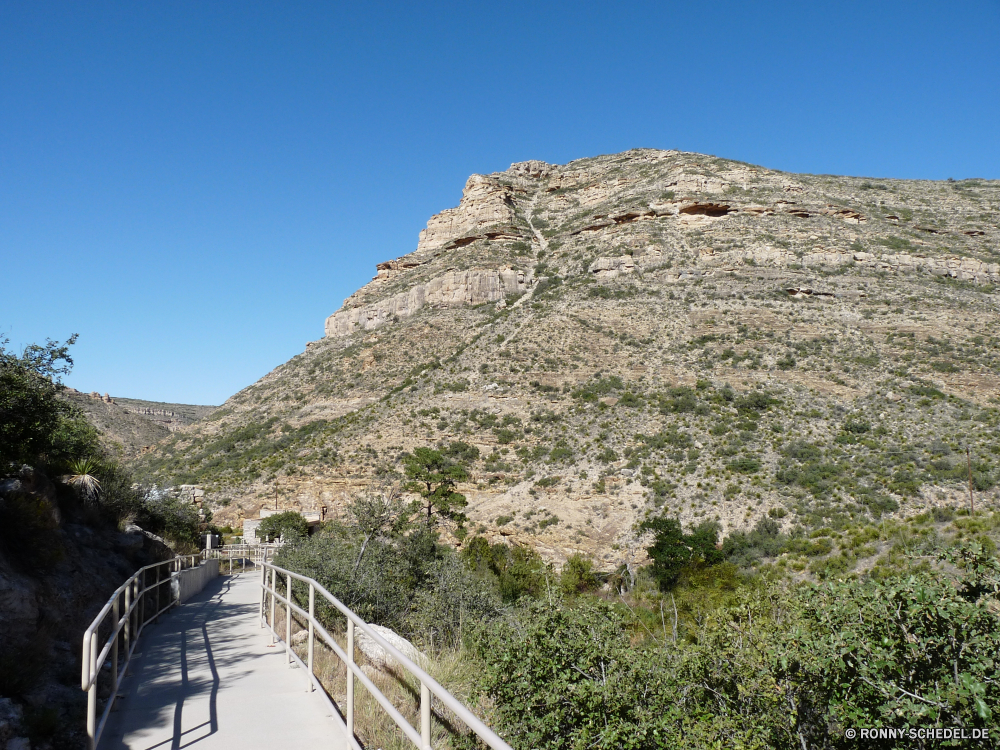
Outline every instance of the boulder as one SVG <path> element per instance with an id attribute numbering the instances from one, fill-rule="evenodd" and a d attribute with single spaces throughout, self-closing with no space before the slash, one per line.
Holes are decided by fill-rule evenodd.
<path id="1" fill-rule="evenodd" d="M 356 629 L 355 642 L 357 649 L 363 653 L 373 667 L 384 670 L 396 666 L 397 662 L 386 650 L 382 645 L 378 643 L 366 633 L 360 629 Z M 405 656 L 418 665 L 422 667 L 426 665 L 427 659 L 412 643 L 387 627 L 376 625 L 369 625 L 370 628 Z"/>
<path id="2" fill-rule="evenodd" d="M 119 550 L 127 553 L 136 551 L 142 548 L 145 542 L 145 536 L 141 533 L 134 533 L 122 532 L 117 535 L 116 544 Z"/>

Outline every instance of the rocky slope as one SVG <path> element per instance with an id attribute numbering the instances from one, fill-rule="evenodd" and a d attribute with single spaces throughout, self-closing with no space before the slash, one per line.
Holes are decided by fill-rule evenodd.
<path id="1" fill-rule="evenodd" d="M 392 477 L 404 450 L 461 441 L 479 448 L 467 493 L 472 532 L 533 546 L 556 563 L 579 550 L 609 568 L 638 553 L 636 522 L 649 513 L 670 513 L 689 523 L 717 517 L 727 531 L 751 526 L 766 515 L 807 531 L 932 505 L 967 503 L 969 466 L 978 503 L 995 502 L 1000 444 L 1000 326 L 1000 181 L 938 182 L 795 175 L 693 153 L 637 150 L 555 165 L 531 160 L 492 175 L 470 177 L 459 206 L 431 218 L 412 254 L 379 264 L 375 277 L 326 320 L 326 337 L 234 397 L 206 419 L 172 433 L 141 465 L 159 482 L 204 485 L 220 523 L 237 522 L 267 502 L 306 509 L 337 508 L 378 474 Z"/>
<path id="2" fill-rule="evenodd" d="M 158 442 L 168 437 L 170 433 L 194 422 L 212 412 L 216 407 L 154 402 L 103 395 L 96 393 L 86 394 L 67 387 L 62 393 L 65 399 L 80 409 L 87 419 L 99 432 L 105 449 L 111 454 L 126 458 L 133 458 L 150 449 Z"/>
<path id="3" fill-rule="evenodd" d="M 29 747 L 25 734 L 36 735 L 36 748 L 77 748 L 85 746 L 85 696 L 80 690 L 81 636 L 118 586 L 142 566 L 173 557 L 173 552 L 159 539 L 131 524 L 120 530 L 81 505 L 70 488 L 25 465 L 15 476 L 0 477 L 0 637 L 0 747 Z"/>

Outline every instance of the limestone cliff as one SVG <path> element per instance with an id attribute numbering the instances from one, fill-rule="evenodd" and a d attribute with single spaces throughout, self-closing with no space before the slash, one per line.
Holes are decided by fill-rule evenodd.
<path id="1" fill-rule="evenodd" d="M 332 337 L 349 335 L 358 331 L 374 330 L 387 322 L 410 316 L 426 305 L 441 305 L 445 306 L 474 305 L 505 300 L 508 296 L 521 294 L 527 290 L 531 280 L 531 271 L 504 268 L 500 270 L 484 270 L 450 271 L 423 284 L 418 284 L 406 292 L 402 292 L 380 302 L 356 307 L 348 307 L 350 299 L 345 304 L 345 308 L 328 317 L 325 324 L 325 334 Z"/>

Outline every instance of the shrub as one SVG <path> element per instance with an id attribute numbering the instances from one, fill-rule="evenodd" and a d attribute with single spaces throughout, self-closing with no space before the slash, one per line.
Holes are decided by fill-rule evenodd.
<path id="1" fill-rule="evenodd" d="M 871 431 L 871 425 L 868 421 L 852 418 L 847 420 L 843 426 L 843 431 L 853 434 L 858 435 L 867 433 Z"/>
<path id="2" fill-rule="evenodd" d="M 625 407 L 638 408 L 644 405 L 643 399 L 630 392 L 626 391 L 620 398 L 618 404 Z"/>
<path id="3" fill-rule="evenodd" d="M 560 585 L 564 593 L 571 595 L 596 589 L 599 584 L 593 569 L 593 561 L 576 552 L 568 558 L 560 574 Z"/>
<path id="4" fill-rule="evenodd" d="M 695 411 L 698 405 L 698 401 L 695 389 L 682 386 L 669 389 L 665 396 L 661 395 L 659 398 L 659 408 L 661 412 L 665 414 L 674 413 L 685 413 Z"/>
<path id="5" fill-rule="evenodd" d="M 775 557 L 783 551 L 787 538 L 780 533 L 780 528 L 777 522 L 771 518 L 761 518 L 750 533 L 737 532 L 731 534 L 724 540 L 722 552 L 726 559 L 738 565 L 745 566 L 752 564 L 762 557 Z"/>
<path id="6" fill-rule="evenodd" d="M 752 391 L 745 395 L 734 400 L 734 405 L 740 412 L 762 412 L 766 411 L 773 405 L 781 402 L 765 391 Z"/>
<path id="7" fill-rule="evenodd" d="M 519 546 L 510 547 L 499 543 L 491 545 L 483 537 L 475 537 L 466 544 L 461 556 L 473 570 L 491 574 L 495 577 L 500 595 L 504 602 L 513 603 L 524 597 L 537 597 L 544 591 L 547 569 L 536 551 Z"/>
<path id="8" fill-rule="evenodd" d="M 69 347 L 77 340 L 74 334 L 63 344 L 49 340 L 45 346 L 29 345 L 20 356 L 6 350 L 7 339 L 0 338 L 0 473 L 12 465 L 26 464 L 37 467 L 47 464 L 62 465 L 74 459 L 99 454 L 97 434 L 76 409 L 57 396 L 62 387 L 57 377 L 70 371 L 73 363 L 68 353 Z"/>
<path id="9" fill-rule="evenodd" d="M 727 468 L 735 472 L 746 474 L 754 474 L 758 472 L 762 465 L 759 459 L 751 456 L 742 456 L 726 464 Z"/>
<path id="10" fill-rule="evenodd" d="M 776 361 L 776 366 L 781 370 L 789 370 L 794 368 L 796 364 L 796 360 L 789 354 L 787 354 Z"/>
<path id="11" fill-rule="evenodd" d="M 565 462 L 569 462 L 573 460 L 575 454 L 565 441 L 560 440 L 551 451 L 549 455 L 549 463 Z"/>
<path id="12" fill-rule="evenodd" d="M 286 541 L 299 540 L 307 536 L 308 532 L 308 523 L 302 515 L 295 511 L 286 511 L 268 517 L 262 520 L 257 530 L 257 535 L 266 541 L 274 541 L 280 537 Z"/>
<path id="13" fill-rule="evenodd" d="M 512 430 L 507 428 L 495 428 L 494 434 L 499 444 L 504 445 L 510 444 L 517 438 L 518 434 Z"/>
<path id="14" fill-rule="evenodd" d="M 415 592 L 411 609 L 406 619 L 406 627 L 409 632 L 421 638 L 424 643 L 438 648 L 459 646 L 463 640 L 463 631 L 467 623 L 488 622 L 500 615 L 501 600 L 495 582 L 492 578 L 475 574 L 461 559 L 454 555 L 448 555 L 436 560 L 429 565 L 421 588 Z"/>

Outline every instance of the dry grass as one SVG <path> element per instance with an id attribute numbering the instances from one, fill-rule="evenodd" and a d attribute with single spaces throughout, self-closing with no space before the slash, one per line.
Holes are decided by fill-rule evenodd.
<path id="1" fill-rule="evenodd" d="M 408 750 L 414 746 L 359 679 L 355 681 L 355 734 L 364 747 L 385 750 Z M 355 659 L 366 675 L 419 734 L 420 723 L 420 681 L 401 667 L 378 669 L 369 662 L 361 651 L 356 648 Z M 489 706 L 473 700 L 474 668 L 462 649 L 445 649 L 429 655 L 426 671 L 479 717 L 485 718 L 489 711 Z M 344 716 L 347 696 L 347 668 L 338 656 L 317 634 L 314 647 L 313 669 L 316 677 Z M 468 727 L 435 697 L 432 702 L 432 747 L 445 749 L 454 747 L 453 739 L 468 733 Z M 328 629 L 340 648 L 346 650 L 346 622 L 342 620 L 336 623 L 328 623 Z M 285 632 L 285 610 L 279 603 L 275 611 L 275 630 L 283 636 Z M 291 633 L 296 633 L 309 627 L 302 617 L 293 614 Z M 294 651 L 306 663 L 308 653 L 307 642 L 292 646 Z"/>

